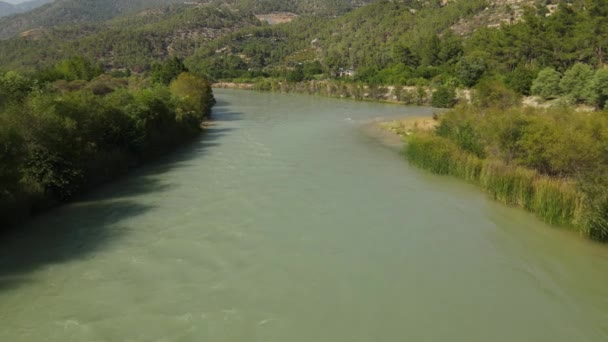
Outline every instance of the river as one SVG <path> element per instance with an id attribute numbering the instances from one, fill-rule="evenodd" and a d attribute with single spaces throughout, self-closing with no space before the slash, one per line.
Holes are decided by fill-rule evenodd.
<path id="1" fill-rule="evenodd" d="M 0 341 L 114 341 L 305 342 L 474 341 L 608 341 L 608 247 L 589 242 L 572 233 L 549 227 L 524 211 L 497 204 L 473 186 L 449 177 L 438 177 L 413 168 L 394 150 L 364 132 L 363 124 L 379 117 L 431 114 L 429 109 L 321 98 L 313 96 L 268 94 L 243 91 L 216 90 L 215 124 L 201 139 L 165 158 L 133 172 L 130 176 L 94 191 L 80 200 L 38 217 L 0 242 Z"/>

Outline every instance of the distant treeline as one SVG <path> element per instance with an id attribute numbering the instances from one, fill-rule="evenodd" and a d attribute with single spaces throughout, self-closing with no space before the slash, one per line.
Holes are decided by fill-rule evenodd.
<path id="1" fill-rule="evenodd" d="M 66 201 L 90 187 L 124 174 L 128 169 L 144 161 L 164 153 L 199 134 L 202 122 L 209 114 L 214 101 L 209 83 L 203 78 L 187 72 L 179 60 L 173 60 L 157 65 L 150 77 L 117 78 L 102 73 L 98 65 L 82 58 L 77 57 L 60 62 L 56 66 L 27 75 L 12 71 L 0 72 L 0 226 L 5 227 L 18 220 L 57 202 Z"/>

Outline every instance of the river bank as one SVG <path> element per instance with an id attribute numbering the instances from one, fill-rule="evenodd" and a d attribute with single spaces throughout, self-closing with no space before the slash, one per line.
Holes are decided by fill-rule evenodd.
<path id="1" fill-rule="evenodd" d="M 574 111 L 558 113 L 561 118 L 556 125 L 563 125 L 564 116 L 571 125 L 580 127 L 576 137 L 568 133 L 548 133 L 552 118 L 546 114 L 546 110 L 528 111 L 525 117 L 522 110 L 514 109 L 505 114 L 494 112 L 480 116 L 458 109 L 447 113 L 446 117 L 432 119 L 426 118 L 410 118 L 372 123 L 375 127 L 392 133 L 404 141 L 404 154 L 412 164 L 436 174 L 455 176 L 480 187 L 494 199 L 505 204 L 518 207 L 534 213 L 547 223 L 575 230 L 585 236 L 598 241 L 606 241 L 608 237 L 605 185 L 601 179 L 590 175 L 603 173 L 603 164 L 591 151 L 596 147 L 601 150 L 602 143 L 590 144 L 586 137 L 592 135 L 592 131 L 584 132 L 580 125 L 589 125 L 591 121 L 604 120 L 600 117 L 594 118 Z M 526 134 L 525 126 L 544 125 L 544 131 L 552 137 L 537 137 L 538 127 Z M 531 148 L 525 149 L 518 147 L 528 145 L 528 139 L 533 139 L 535 146 L 543 146 L 538 155 Z M 540 169 L 534 158 L 543 158 L 554 169 Z M 520 125 L 521 135 L 512 135 L 513 124 Z M 554 155 L 546 155 L 545 149 L 554 149 Z M 581 155 L 580 148 L 587 150 L 585 155 Z"/>
<path id="2" fill-rule="evenodd" d="M 342 98 L 353 99 L 359 101 L 367 101 L 394 104 L 407 105 L 430 106 L 434 90 L 429 87 L 397 86 L 381 86 L 335 80 L 315 80 L 293 83 L 281 81 L 274 79 L 259 79 L 254 80 L 250 83 L 240 82 L 218 82 L 213 84 L 214 87 L 225 89 L 236 89 L 290 93 L 317 95 L 333 98 Z M 470 90 L 461 90 L 456 92 L 458 99 L 465 101 L 470 101 Z"/>
<path id="3" fill-rule="evenodd" d="M 323 96 L 333 98 L 351 99 L 359 101 L 367 101 L 392 104 L 426 106 L 433 106 L 433 98 L 437 88 L 426 86 L 410 86 L 376 85 L 336 80 L 315 80 L 292 83 L 269 78 L 262 79 L 253 79 L 248 82 L 239 81 L 229 82 L 217 82 L 212 85 L 216 88 L 277 92 L 284 93 L 293 93 Z M 558 98 L 550 100 L 544 100 L 538 96 L 523 96 L 517 102 L 527 108 L 554 109 L 558 110 L 566 106 L 572 108 L 578 112 L 594 112 L 598 109 L 585 104 L 569 103 L 567 98 Z M 475 93 L 473 89 L 463 88 L 456 88 L 453 93 L 454 99 L 446 99 L 445 103 L 452 107 L 455 103 L 470 104 L 474 101 Z"/>
<path id="4" fill-rule="evenodd" d="M 169 84 L 139 85 L 128 87 L 128 80 L 115 79 L 108 75 L 102 75 L 92 81 L 79 83 L 79 87 L 65 80 L 59 80 L 45 87 L 45 91 L 38 91 L 33 87 L 4 107 L 0 106 L 0 146 L 3 150 L 0 157 L 0 230 L 15 226 L 33 216 L 76 199 L 91 190 L 125 175 L 131 170 L 168 153 L 198 137 L 205 127 L 215 101 L 211 87 L 205 79 L 188 73 L 180 73 Z M 88 89 L 95 86 L 104 91 Z M 26 80 L 35 84 L 39 80 Z"/>

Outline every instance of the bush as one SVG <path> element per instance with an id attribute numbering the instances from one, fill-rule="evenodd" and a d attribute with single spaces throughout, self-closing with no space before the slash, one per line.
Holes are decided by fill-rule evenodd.
<path id="1" fill-rule="evenodd" d="M 433 93 L 431 103 L 433 107 L 440 108 L 452 108 L 455 104 L 455 100 L 456 96 L 455 89 L 442 86 L 437 88 L 437 90 Z"/>
<path id="2" fill-rule="evenodd" d="M 535 78 L 535 71 L 519 65 L 516 69 L 509 73 L 505 77 L 505 85 L 510 89 L 518 93 L 519 94 L 527 96 L 531 94 L 531 89 L 533 82 Z"/>
<path id="3" fill-rule="evenodd" d="M 545 68 L 539 72 L 537 77 L 532 84 L 531 89 L 531 94 L 540 96 L 545 99 L 549 99 L 558 97 L 561 93 L 560 82 L 561 74 L 552 68 Z"/>
<path id="4" fill-rule="evenodd" d="M 458 65 L 458 78 L 462 84 L 466 87 L 473 87 L 481 78 L 484 74 L 487 68 L 486 64 L 484 60 L 480 58 L 464 58 Z"/>
<path id="5" fill-rule="evenodd" d="M 472 100 L 475 105 L 480 108 L 490 108 L 490 107 L 502 109 L 506 109 L 511 107 L 520 105 L 521 101 L 521 96 L 508 88 L 500 81 L 486 80 L 481 82 L 475 87 Z"/>
<path id="6" fill-rule="evenodd" d="M 564 73 L 564 75 L 559 84 L 561 93 L 567 96 L 576 102 L 582 102 L 586 99 L 588 99 L 592 96 L 589 92 L 589 85 L 594 75 L 593 69 L 589 65 L 578 63 Z"/>
<path id="7" fill-rule="evenodd" d="M 591 80 L 585 93 L 585 101 L 589 104 L 601 109 L 605 107 L 608 97 L 608 69 L 598 69 L 595 73 Z"/>

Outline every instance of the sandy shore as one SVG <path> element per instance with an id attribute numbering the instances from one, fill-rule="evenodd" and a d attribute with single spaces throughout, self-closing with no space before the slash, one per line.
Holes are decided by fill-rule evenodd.
<path id="1" fill-rule="evenodd" d="M 405 141 L 405 137 L 411 134 L 415 131 L 426 131 L 434 129 L 438 125 L 438 121 L 428 116 L 407 116 L 402 118 L 389 120 L 381 118 L 376 119 L 364 125 L 362 129 L 366 134 L 376 139 L 384 145 L 391 148 L 400 149 L 403 147 Z"/>

